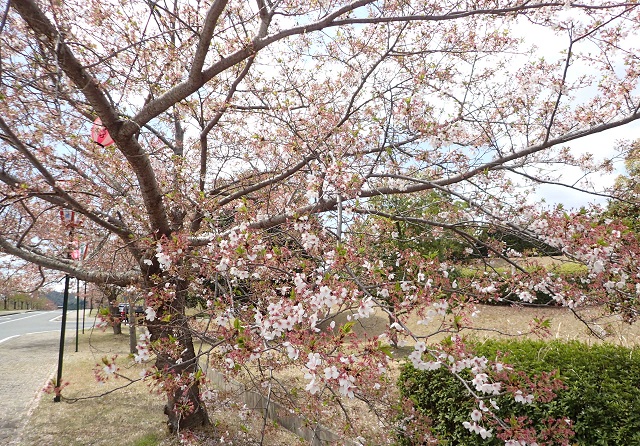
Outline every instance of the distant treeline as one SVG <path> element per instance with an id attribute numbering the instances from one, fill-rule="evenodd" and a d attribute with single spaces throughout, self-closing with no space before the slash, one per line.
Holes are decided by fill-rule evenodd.
<path id="1" fill-rule="evenodd" d="M 0 310 L 30 310 L 32 309 L 39 310 L 56 309 L 56 304 L 51 300 L 50 300 L 46 293 L 8 293 L 0 292 Z"/>
<path id="2" fill-rule="evenodd" d="M 55 305 L 56 308 L 63 307 L 64 293 L 59 291 L 50 291 L 44 294 L 44 296 Z M 76 310 L 76 293 L 71 293 L 70 291 L 68 301 L 68 310 Z M 80 310 L 84 308 L 84 301 L 82 293 L 80 293 L 79 306 Z"/>

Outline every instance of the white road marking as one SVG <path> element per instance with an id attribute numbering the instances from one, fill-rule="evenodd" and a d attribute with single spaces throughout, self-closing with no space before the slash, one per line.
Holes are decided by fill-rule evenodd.
<path id="1" fill-rule="evenodd" d="M 30 318 L 38 316 L 39 316 L 43 313 L 37 313 L 31 315 L 19 318 L 6 321 L 2 322 L 0 322 L 0 324 L 4 324 L 8 323 L 15 322 Z"/>
<path id="2" fill-rule="evenodd" d="M 0 344 L 11 339 L 19 337 L 21 335 L 14 335 L 9 337 L 8 337 L 0 340 Z"/>

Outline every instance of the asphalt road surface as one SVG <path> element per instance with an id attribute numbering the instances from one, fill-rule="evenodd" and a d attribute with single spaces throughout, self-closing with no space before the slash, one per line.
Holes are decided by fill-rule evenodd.
<path id="1" fill-rule="evenodd" d="M 59 332 L 61 323 L 61 311 L 44 311 L 40 312 L 31 312 L 12 314 L 0 317 L 0 344 L 6 342 L 15 337 L 29 334 L 47 332 Z"/>
<path id="2" fill-rule="evenodd" d="M 0 445 L 7 446 L 17 442 L 21 432 L 28 420 L 31 411 L 37 404 L 40 397 L 53 397 L 49 395 L 43 395 L 42 389 L 54 375 L 57 365 L 61 319 L 61 311 L 32 312 L 0 316 L 0 400 L 2 404 L 0 411 Z M 69 312 L 67 327 L 65 350 L 73 347 L 73 337 L 75 333 L 75 312 Z M 89 328 L 93 321 L 92 317 L 85 327 Z"/>

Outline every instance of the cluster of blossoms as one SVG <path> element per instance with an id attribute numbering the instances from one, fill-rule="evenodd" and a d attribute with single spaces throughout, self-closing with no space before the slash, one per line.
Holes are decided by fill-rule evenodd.
<path id="1" fill-rule="evenodd" d="M 157 260 L 160 265 L 160 268 L 164 270 L 169 270 L 172 264 L 172 260 L 170 256 L 163 252 L 162 251 L 162 246 L 158 244 L 158 251 L 156 255 Z M 150 260 L 145 260 L 145 261 L 148 265 L 152 265 Z"/>
<path id="2" fill-rule="evenodd" d="M 267 313 L 266 318 L 259 309 L 255 311 L 255 322 L 260 328 L 260 335 L 266 340 L 271 340 L 282 335 L 286 331 L 291 331 L 296 324 L 303 323 L 305 315 L 305 311 L 301 304 L 289 305 L 283 305 L 283 302 L 270 302 L 267 307 Z"/>
<path id="3" fill-rule="evenodd" d="M 309 202 L 313 202 L 319 198 L 319 191 L 323 191 L 325 195 L 330 194 L 340 194 L 346 196 L 357 196 L 363 184 L 363 180 L 360 173 L 348 163 L 340 161 L 339 155 L 329 151 L 330 158 L 327 163 L 323 163 L 320 167 L 321 173 L 313 175 L 308 175 L 306 179 L 307 187 L 307 191 L 306 196 Z M 342 140 L 340 146 L 345 146 Z"/>
<path id="4" fill-rule="evenodd" d="M 479 425 L 475 422 L 478 421 L 483 417 L 480 415 L 476 415 L 477 411 L 473 411 L 470 415 L 473 421 L 470 422 L 468 421 L 463 422 L 463 426 L 471 432 L 480 435 L 482 439 L 492 438 L 493 434 L 491 429 L 487 429 Z"/>
<path id="5" fill-rule="evenodd" d="M 364 385 L 386 373 L 386 360 L 379 347 L 394 335 L 411 336 L 405 316 L 415 310 L 419 317 L 418 325 L 429 325 L 437 318 L 442 320 L 440 330 L 455 333 L 476 308 L 475 304 L 492 299 L 504 290 L 504 284 L 524 301 L 533 301 L 537 292 L 547 292 L 563 304 L 577 298 L 564 292 L 564 285 L 548 272 L 513 273 L 507 279 L 492 273 L 480 273 L 470 277 L 461 274 L 454 264 L 426 259 L 407 250 L 391 253 L 386 261 L 358 256 L 358 246 L 341 247 L 322 251 L 323 233 L 306 219 L 291 223 L 291 234 L 296 237 L 296 243 L 275 246 L 260 234 L 240 225 L 229 230 L 212 244 L 195 267 L 188 257 L 179 260 L 170 254 L 165 244 L 160 254 L 168 256 L 169 261 L 157 260 L 179 278 L 183 274 L 176 269 L 179 263 L 195 268 L 196 273 L 211 279 L 213 286 L 203 291 L 213 323 L 207 325 L 207 335 L 221 340 L 217 350 L 219 368 L 238 373 L 250 362 L 268 371 L 293 362 L 304 366 L 304 387 L 309 394 L 322 398 L 326 387 L 347 398 L 380 388 L 380 384 Z M 506 432 L 498 416 L 498 400 L 508 395 L 519 404 L 530 404 L 545 399 L 544 391 L 527 382 L 510 377 L 512 371 L 501 362 L 489 360 L 418 341 L 408 359 L 417 370 L 445 369 L 464 380 L 469 390 L 477 399 L 478 405 L 464 424 L 465 428 L 483 438 L 497 437 Z M 389 331 L 369 343 L 349 336 L 349 324 L 362 321 L 380 310 L 389 315 Z M 155 288 L 148 297 L 147 319 L 156 319 L 164 302 L 175 292 L 174 285 Z M 160 343 L 153 347 L 179 362 L 183 348 L 180 344 Z M 144 361 L 149 359 L 148 339 L 141 339 L 135 360 Z M 294 245 L 302 248 L 308 257 L 295 260 L 292 251 Z M 158 377 L 159 389 L 176 389 L 176 383 L 161 383 Z M 342 324 L 330 321 L 335 315 L 344 316 Z M 364 359 L 372 352 L 380 355 L 380 360 Z M 180 411 L 191 410 L 186 405 L 175 408 Z M 463 343 L 454 336 L 454 344 Z M 514 433 L 507 441 L 519 437 Z"/>
<path id="6" fill-rule="evenodd" d="M 356 375 L 360 369 L 369 368 L 374 364 L 360 362 L 355 355 L 341 356 L 329 358 L 332 362 L 323 366 L 326 362 L 319 353 L 309 353 L 307 357 L 305 379 L 309 380 L 305 388 L 312 395 L 317 393 L 325 386 L 336 387 L 340 395 L 353 399 L 358 388 Z M 386 373 L 386 368 L 382 363 L 378 363 L 376 367 L 375 373 L 382 374 Z M 380 384 L 376 383 L 371 387 L 375 390 L 380 389 Z"/>
<path id="7" fill-rule="evenodd" d="M 104 357 L 101 360 L 102 363 L 97 364 L 94 368 L 94 376 L 98 382 L 105 382 L 112 377 L 118 378 L 118 374 L 119 368 L 116 363 L 117 355 L 110 358 Z"/>
<path id="8" fill-rule="evenodd" d="M 43 393 L 44 392 L 48 394 L 53 394 L 56 396 L 60 396 L 62 391 L 65 387 L 69 386 L 70 382 L 66 381 L 63 381 L 61 385 L 57 385 L 55 378 L 50 380 L 49 380 L 46 385 L 43 389 Z"/>
<path id="9" fill-rule="evenodd" d="M 573 307 L 589 304 L 604 304 L 614 311 L 619 312 L 625 320 L 631 322 L 637 318 L 638 312 L 633 303 L 638 292 L 637 282 L 640 277 L 640 269 L 636 261 L 639 253 L 636 235 L 619 221 L 605 220 L 600 223 L 595 223 L 603 211 L 597 207 L 588 211 L 569 214 L 560 209 L 550 211 L 538 219 L 533 228 L 536 235 L 552 246 L 559 248 L 570 259 L 586 267 L 586 272 L 571 282 L 549 273 L 547 278 L 534 285 L 533 289 L 548 293 L 560 304 Z"/>
<path id="10" fill-rule="evenodd" d="M 136 346 L 137 353 L 133 355 L 136 363 L 143 363 L 148 361 L 151 357 L 151 353 L 150 336 L 148 332 L 145 332 L 141 334 L 140 333 L 138 342 Z"/>
<path id="11" fill-rule="evenodd" d="M 435 317 L 439 315 L 442 316 L 446 315 L 446 313 L 449 307 L 449 303 L 443 299 L 432 304 L 432 308 L 428 309 L 425 315 L 422 319 L 417 322 L 418 325 L 429 325 Z"/>
<path id="12" fill-rule="evenodd" d="M 310 380 L 310 381 L 304 389 L 313 394 L 317 393 L 320 389 L 319 384 L 319 378 L 317 372 L 318 367 L 322 364 L 322 360 L 319 353 L 308 353 L 308 360 L 305 365 L 307 369 L 304 378 Z"/>
<path id="13" fill-rule="evenodd" d="M 414 367 L 418 370 L 435 370 L 439 368 L 443 364 L 439 361 L 423 361 L 422 357 L 424 352 L 426 351 L 426 344 L 421 341 L 415 343 L 414 351 L 410 354 L 408 358 L 411 362 Z"/>
<path id="14" fill-rule="evenodd" d="M 98 312 L 98 321 L 95 325 L 95 327 L 100 329 L 103 331 L 112 326 L 116 324 L 121 322 L 120 318 L 113 316 L 110 312 Z"/>

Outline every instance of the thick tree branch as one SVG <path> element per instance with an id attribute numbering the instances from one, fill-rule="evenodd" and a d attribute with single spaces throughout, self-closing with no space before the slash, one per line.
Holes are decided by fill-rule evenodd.
<path id="1" fill-rule="evenodd" d="M 119 119 L 116 111 L 100 88 L 99 82 L 87 72 L 64 41 L 64 35 L 56 28 L 33 0 L 11 1 L 11 6 L 16 10 L 33 31 L 39 39 L 46 43 L 47 47 L 56 55 L 60 64 L 67 75 L 83 93 L 101 118 L 103 123 L 113 136 L 119 128 Z"/>
<path id="2" fill-rule="evenodd" d="M 132 167 L 136 175 L 155 236 L 159 237 L 170 234 L 171 230 L 162 198 L 161 192 L 148 156 L 132 135 L 139 130 L 139 126 L 133 124 L 124 130 L 117 112 L 101 89 L 98 81 L 85 70 L 64 40 L 64 35 L 59 32 L 33 0 L 24 0 L 10 3 L 40 39 L 44 41 L 57 58 L 64 72 L 84 95 L 97 112 L 105 126 Z"/>
<path id="3" fill-rule="evenodd" d="M 217 0 L 211 5 L 204 21 L 204 27 L 200 33 L 200 37 L 189 73 L 189 79 L 197 82 L 201 74 L 201 71 L 212 40 L 214 30 L 228 2 L 227 0 Z"/>
<path id="4" fill-rule="evenodd" d="M 458 183 L 471 178 L 483 172 L 495 170 L 504 168 L 504 164 L 550 148 L 554 146 L 562 144 L 579 139 L 586 136 L 602 132 L 607 130 L 625 125 L 640 119 L 640 112 L 636 112 L 624 118 L 618 120 L 565 134 L 536 145 L 514 152 L 509 155 L 500 156 L 489 162 L 485 163 L 461 173 L 444 179 L 431 181 L 426 184 L 409 185 L 402 187 L 381 187 L 374 189 L 363 190 L 360 196 L 365 198 L 383 195 L 387 195 L 404 194 L 426 190 L 433 189 L 437 186 L 445 186 Z"/>
<path id="5" fill-rule="evenodd" d="M 80 267 L 79 265 L 68 260 L 62 260 L 56 259 L 22 248 L 18 248 L 6 239 L 0 236 L 0 249 L 7 254 L 20 258 L 26 261 L 45 268 L 67 273 L 78 279 L 94 283 L 127 286 L 140 282 L 142 279 L 141 273 L 133 271 L 127 272 L 110 272 L 102 270 L 86 270 Z"/>
<path id="6" fill-rule="evenodd" d="M 480 15 L 504 15 L 551 7 L 564 7 L 566 2 L 546 2 L 534 3 L 524 0 L 522 4 L 511 7 L 503 8 L 472 9 L 470 10 L 452 11 L 442 15 L 413 15 L 384 17 L 354 18 L 333 21 L 332 26 L 340 26 L 348 24 L 368 24 L 389 23 L 413 21 L 448 21 L 468 17 Z M 589 5 L 575 4 L 572 6 L 586 9 L 599 10 L 638 6 L 636 3 L 622 2 L 618 4 L 597 6 Z"/>

